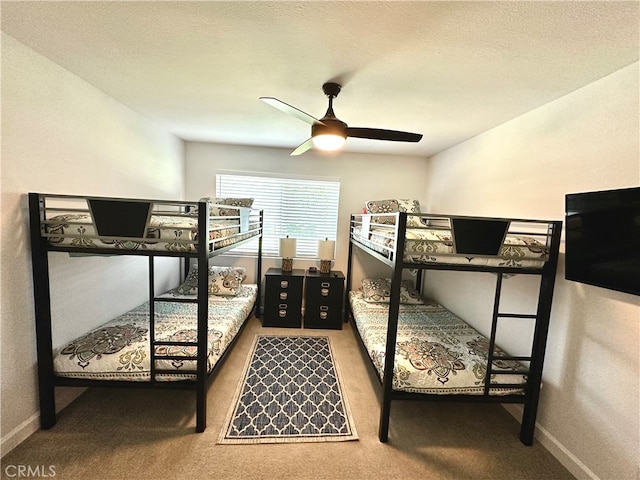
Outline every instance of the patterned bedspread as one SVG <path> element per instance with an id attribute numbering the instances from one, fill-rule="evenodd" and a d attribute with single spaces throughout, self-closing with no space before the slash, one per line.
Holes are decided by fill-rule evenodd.
<path id="1" fill-rule="evenodd" d="M 145 303 L 70 343 L 54 352 L 54 371 L 57 376 L 103 380 L 150 381 L 149 304 Z M 209 296 L 208 370 L 211 371 L 228 346 L 232 341 L 249 315 L 256 299 L 257 285 L 242 285 L 236 296 Z M 155 332 L 156 340 L 197 341 L 197 305 L 192 303 L 156 302 L 156 325 Z M 171 374 L 156 375 L 158 380 L 171 381 L 195 378 L 196 360 L 179 360 L 157 360 L 156 368 L 175 371 Z M 195 355 L 198 348 L 190 346 L 157 346 L 156 355 L 186 356 Z"/>
<path id="2" fill-rule="evenodd" d="M 483 381 L 487 367 L 488 339 L 459 318 L 437 303 L 428 303 L 424 305 L 400 304 L 393 382 L 393 390 L 418 393 L 439 394 L 482 394 L 484 387 Z M 383 375 L 388 315 L 388 304 L 365 302 L 360 291 L 350 291 L 349 296 L 355 323 L 369 355 L 381 379 Z M 514 374 L 495 375 L 491 383 L 525 384 L 526 374 Z M 526 371 L 525 367 L 514 361 L 498 361 L 493 362 L 496 370 Z M 522 393 L 522 389 L 501 387 L 489 391 L 494 395 Z M 501 350 L 495 349 L 498 355 L 505 355 Z"/>
<path id="3" fill-rule="evenodd" d="M 540 268 L 548 258 L 548 248 L 533 238 L 508 234 L 498 256 L 466 256 L 455 253 L 451 232 L 445 229 L 417 228 L 407 228 L 404 256 L 404 262 L 420 264 L 433 263 L 458 264 L 485 266 L 496 266 L 526 268 Z M 394 252 L 395 239 L 391 238 L 389 228 L 371 226 L 368 236 L 363 236 L 361 227 L 356 226 L 353 233 L 362 243 L 388 257 L 390 248 Z"/>
<path id="4" fill-rule="evenodd" d="M 197 244 L 187 243 L 198 239 L 198 224 L 197 217 L 152 215 L 150 219 L 150 227 L 147 234 L 148 241 L 142 241 L 123 239 L 99 239 L 90 215 L 86 214 L 67 214 L 54 217 L 48 222 L 47 233 L 51 235 L 48 239 L 50 244 L 83 248 L 107 248 L 131 250 L 143 250 L 166 251 L 186 253 L 197 251 Z M 226 219 L 213 216 L 214 220 L 210 221 L 210 228 L 209 239 L 214 241 L 214 249 L 225 247 L 255 235 L 255 233 L 240 234 L 240 225 L 237 219 Z"/>

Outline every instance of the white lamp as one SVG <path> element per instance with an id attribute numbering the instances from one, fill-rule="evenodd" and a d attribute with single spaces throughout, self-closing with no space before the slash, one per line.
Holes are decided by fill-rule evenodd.
<path id="1" fill-rule="evenodd" d="M 297 243 L 295 238 L 289 238 L 288 236 L 280 239 L 279 252 L 282 259 L 282 266 L 281 270 L 284 272 L 291 272 L 293 268 L 293 259 L 296 255 L 296 243 Z"/>
<path id="2" fill-rule="evenodd" d="M 335 241 L 326 239 L 324 240 L 318 240 L 318 256 L 320 259 L 320 272 L 326 274 L 330 273 L 331 267 L 332 262 L 334 258 L 335 246 Z"/>

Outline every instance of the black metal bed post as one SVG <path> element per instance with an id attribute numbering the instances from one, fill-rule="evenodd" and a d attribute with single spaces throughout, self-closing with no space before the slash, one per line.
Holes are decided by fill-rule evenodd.
<path id="1" fill-rule="evenodd" d="M 349 293 L 351 289 L 352 284 L 353 250 L 353 245 L 351 239 L 352 230 L 354 221 L 354 217 L 353 213 L 350 217 L 349 230 L 348 254 L 347 259 L 347 273 L 345 281 L 345 288 L 343 306 L 344 304 L 343 319 L 343 323 L 348 323 L 349 319 L 350 310 Z"/>
<path id="2" fill-rule="evenodd" d="M 562 221 L 552 221 L 549 259 L 543 267 L 543 272 L 541 277 L 532 351 L 532 360 L 530 364 L 527 389 L 527 398 L 525 402 L 520 435 L 521 442 L 528 446 L 532 446 L 541 385 L 544 359 L 548 335 L 554 287 L 559 253 L 559 249 L 562 227 Z"/>
<path id="3" fill-rule="evenodd" d="M 395 236 L 396 240 L 395 250 L 393 259 L 394 263 L 390 297 L 387 330 L 384 371 L 383 376 L 383 396 L 380 416 L 379 429 L 379 440 L 382 442 L 388 442 L 388 437 L 389 421 L 393 388 L 393 379 L 400 299 L 400 286 L 402 279 L 406 233 L 406 226 L 407 214 L 401 211 L 396 218 Z"/>
<path id="4" fill-rule="evenodd" d="M 154 384 L 156 379 L 155 375 L 156 365 L 155 318 L 155 264 L 154 266 L 155 258 L 152 254 L 148 259 L 148 270 L 149 318 L 149 344 L 150 352 L 149 350 L 150 368 L 150 382 Z"/>
<path id="5" fill-rule="evenodd" d="M 198 265 L 197 324 L 197 345 L 196 412 L 196 432 L 203 432 L 206 428 L 207 363 L 208 343 L 208 269 L 209 223 L 209 207 L 208 202 L 199 202 L 198 211 L 198 246 L 197 259 Z"/>
<path id="6" fill-rule="evenodd" d="M 262 272 L 262 259 L 263 237 L 263 210 L 260 210 L 259 217 L 259 222 L 260 232 L 258 242 L 258 249 L 257 270 L 256 275 L 257 295 L 254 313 L 257 318 L 261 318 L 261 294 Z"/>
<path id="7" fill-rule="evenodd" d="M 37 344 L 38 381 L 39 395 L 40 421 L 42 430 L 52 428 L 56 422 L 55 393 L 53 374 L 52 332 L 48 253 L 45 240 L 41 235 L 40 224 L 42 207 L 39 194 L 30 192 L 28 196 L 29 204 L 31 251 L 34 292 L 35 321 Z"/>

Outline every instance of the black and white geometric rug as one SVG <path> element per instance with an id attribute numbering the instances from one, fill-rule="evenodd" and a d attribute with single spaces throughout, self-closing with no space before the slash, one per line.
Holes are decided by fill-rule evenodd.
<path id="1" fill-rule="evenodd" d="M 328 337 L 308 336 L 269 336 L 257 335 L 256 339 L 231 410 L 219 439 L 219 444 L 302 442 L 337 441 L 356 440 L 357 436 L 346 399 L 341 387 Z"/>

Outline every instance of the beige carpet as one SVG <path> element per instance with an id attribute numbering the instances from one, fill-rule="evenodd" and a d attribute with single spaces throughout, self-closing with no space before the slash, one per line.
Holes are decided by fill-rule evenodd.
<path id="1" fill-rule="evenodd" d="M 77 479 L 302 479 L 404 479 L 533 479 L 558 480 L 574 478 L 537 442 L 528 448 L 519 443 L 519 423 L 499 405 L 399 401 L 392 404 L 389 443 L 378 442 L 379 389 L 349 327 L 340 331 L 263 328 L 257 319 L 252 318 L 208 392 L 207 431 L 195 434 L 194 393 L 186 391 L 164 391 L 91 389 L 59 414 L 58 424 L 51 430 L 37 432 L 2 459 L 2 478 L 15 478 L 16 466 L 39 468 L 50 477 L 52 467 L 56 480 Z M 232 401 L 254 338 L 258 334 L 329 335 L 360 439 L 355 442 L 236 445 L 215 445 Z"/>

